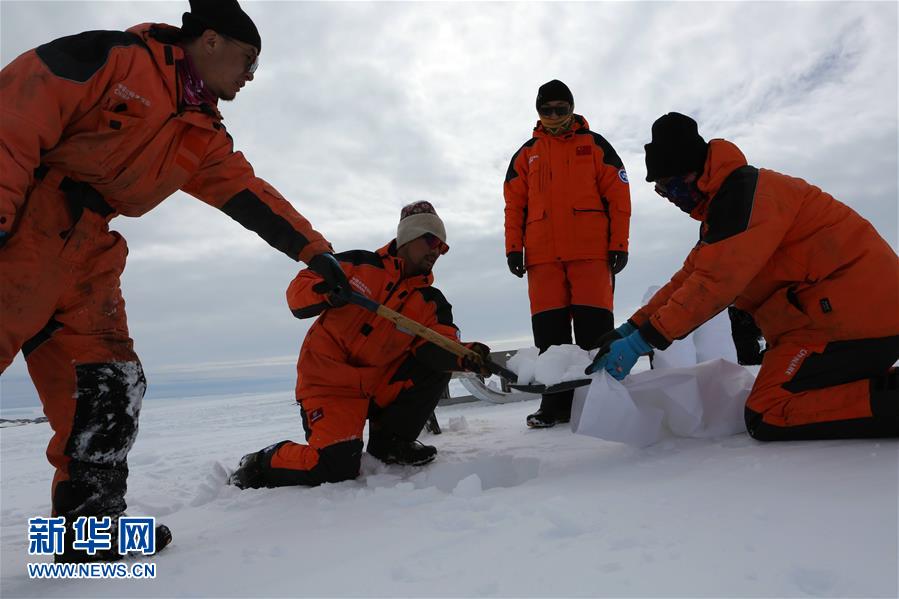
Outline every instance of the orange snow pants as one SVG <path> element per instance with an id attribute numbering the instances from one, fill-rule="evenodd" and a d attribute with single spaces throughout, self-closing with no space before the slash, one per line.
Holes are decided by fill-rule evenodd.
<path id="1" fill-rule="evenodd" d="M 339 397 L 304 398 L 301 403 L 301 417 L 306 436 L 307 444 L 283 441 L 262 450 L 262 465 L 261 480 L 254 482 L 254 486 L 273 487 L 294 485 L 315 486 L 327 482 L 338 482 L 355 478 L 359 475 L 363 443 L 363 433 L 366 421 L 370 422 L 369 439 L 376 435 L 388 435 L 411 441 L 416 439 L 436 406 L 450 378 L 450 373 L 435 371 L 410 356 L 401 363 L 391 378 L 390 383 L 403 383 L 394 387 L 399 391 L 393 400 L 381 408 L 366 397 L 350 398 L 345 396 Z"/>
<path id="2" fill-rule="evenodd" d="M 899 393 L 896 368 L 891 368 L 899 357 L 899 336 L 886 337 L 803 345 L 794 342 L 777 345 L 765 352 L 762 367 L 747 401 L 745 413 L 747 429 L 754 438 L 765 441 L 836 438 L 899 437 Z"/>
<path id="3" fill-rule="evenodd" d="M 599 308 L 612 312 L 613 306 L 613 281 L 607 260 L 576 260 L 576 261 L 544 263 L 528 266 L 527 270 L 528 288 L 532 315 L 545 311 L 577 305 Z"/>
<path id="4" fill-rule="evenodd" d="M 54 433 L 47 450 L 48 461 L 56 468 L 51 496 L 54 514 L 72 518 L 81 515 L 117 515 L 124 512 L 128 453 L 136 436 L 139 411 L 146 386 L 144 375 L 128 333 L 120 282 L 127 252 L 125 240 L 107 227 L 111 210 L 92 188 L 66 180 L 52 170 L 35 183 L 19 215 L 12 235 L 0 250 L 0 372 L 6 369 L 21 349 Z"/>
<path id="5" fill-rule="evenodd" d="M 600 336 L 614 328 L 613 308 L 613 280 L 607 260 L 590 260 L 542 263 L 528 266 L 527 273 L 534 342 L 543 354 L 550 346 L 572 344 L 572 324 L 575 342 L 583 349 L 593 349 Z M 540 411 L 566 415 L 570 413 L 573 397 L 573 391 L 543 395 Z"/>

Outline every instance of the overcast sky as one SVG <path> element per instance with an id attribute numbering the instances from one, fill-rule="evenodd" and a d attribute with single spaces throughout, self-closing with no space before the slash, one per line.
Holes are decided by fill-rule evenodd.
<path id="1" fill-rule="evenodd" d="M 664 284 L 679 267 L 698 236 L 698 224 L 656 195 L 646 181 L 643 151 L 653 120 L 672 109 L 694 116 L 705 139 L 724 137 L 741 147 L 751 164 L 807 179 L 860 212 L 897 248 L 897 6 L 896 2 L 341 3 L 246 1 L 241 4 L 258 25 L 264 43 L 257 77 L 233 101 L 220 106 L 230 133 L 260 175 L 281 191 L 339 250 L 379 247 L 393 237 L 401 206 L 415 200 L 431 200 L 446 223 L 451 251 L 435 266 L 436 284 L 451 301 L 464 338 L 505 348 L 531 344 L 526 282 L 507 273 L 504 253 L 502 181 L 511 156 L 529 137 L 537 116 L 533 104 L 539 84 L 558 77 L 572 88 L 577 111 L 616 148 L 630 174 L 633 209 L 629 266 L 617 279 L 616 324 L 629 317 L 650 285 Z M 112 223 L 129 241 L 130 255 L 123 282 L 131 332 L 153 388 L 154 381 L 189 380 L 194 372 L 290 376 L 307 324 L 291 317 L 283 293 L 299 267 L 223 214 L 179 192 L 140 220 L 119 217 Z M 22 52 L 57 37 L 92 29 L 124 29 L 141 22 L 179 23 L 188 2 L 15 2 L 1 1 L 0 58 L 4 66 Z M 7 398 L 20 394 L 27 376 L 21 355 L 0 382 Z"/>

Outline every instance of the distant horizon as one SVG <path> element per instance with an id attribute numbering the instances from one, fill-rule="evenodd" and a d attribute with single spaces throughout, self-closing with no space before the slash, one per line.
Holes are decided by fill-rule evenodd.
<path id="1" fill-rule="evenodd" d="M 616 277 L 615 322 L 621 325 L 639 306 L 648 287 L 666 284 L 697 240 L 698 223 L 655 194 L 646 177 L 644 146 L 650 139 L 653 120 L 674 110 L 695 117 L 704 139 L 725 138 L 737 144 L 752 165 L 781 172 L 816 185 L 869 220 L 895 251 L 899 246 L 899 41 L 899 4 L 887 2 L 574 2 L 499 3 L 243 1 L 264 39 L 260 68 L 234 101 L 219 106 L 236 149 L 339 250 L 378 248 L 394 237 L 401 206 L 415 200 L 430 200 L 445 223 L 451 250 L 435 265 L 435 283 L 451 304 L 464 341 L 485 341 L 495 349 L 508 339 L 524 340 L 515 347 L 532 345 L 527 282 L 508 273 L 505 254 L 503 180 L 512 156 L 533 133 L 537 87 L 553 78 L 563 80 L 573 92 L 576 110 L 614 147 L 629 173 L 632 209 L 628 266 Z M 217 210 L 179 191 L 140 219 L 117 217 L 110 225 L 127 239 L 130 254 L 122 280 L 129 330 L 148 379 L 150 398 L 172 391 L 180 380 L 189 391 L 234 371 L 262 384 L 271 375 L 291 393 L 294 362 L 311 321 L 294 319 L 285 302 L 285 289 L 301 267 Z M 13 1 L 0 1 L 0 64 L 53 39 L 88 30 L 124 30 L 144 21 L 179 24 L 189 2 Z M 20 354 L 0 379 L 0 406 L 37 401 Z M 275 360 L 274 368 L 250 364 Z"/>

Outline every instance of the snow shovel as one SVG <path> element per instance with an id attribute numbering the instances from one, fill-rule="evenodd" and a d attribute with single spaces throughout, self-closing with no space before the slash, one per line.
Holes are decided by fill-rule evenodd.
<path id="1" fill-rule="evenodd" d="M 457 356 L 467 358 L 478 364 L 482 364 L 492 373 L 512 382 L 517 381 L 517 375 L 510 370 L 493 362 L 489 358 L 485 359 L 478 354 L 459 343 L 453 341 L 416 321 L 405 316 L 354 291 L 351 296 L 350 302 L 366 309 L 392 322 L 399 330 L 422 338 L 436 345 Z"/>
<path id="2" fill-rule="evenodd" d="M 592 378 L 585 378 L 565 381 L 550 385 L 538 384 L 509 384 L 510 387 L 520 391 L 537 394 L 551 394 L 566 391 L 591 384 L 593 380 Z"/>

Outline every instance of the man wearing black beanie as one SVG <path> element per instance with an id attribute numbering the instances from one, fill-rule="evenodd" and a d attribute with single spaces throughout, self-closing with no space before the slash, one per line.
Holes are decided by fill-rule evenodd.
<path id="1" fill-rule="evenodd" d="M 269 184 L 258 177 L 241 152 L 236 152 L 218 109 L 219 100 L 230 100 L 254 77 L 262 42 L 256 26 L 235 0 L 192 0 L 181 29 L 162 24 L 142 24 L 125 31 L 90 31 L 50 41 L 18 57 L 0 72 L 3 99 L 0 110 L 0 169 L 4 177 L 0 192 L 0 314 L 0 373 L 22 350 L 53 432 L 46 456 L 56 469 L 52 491 L 52 515 L 65 518 L 68 529 L 57 562 L 78 562 L 122 559 L 116 546 L 91 553 L 75 548 L 73 524 L 80 517 L 110 518 L 113 540 L 126 508 L 127 455 L 135 439 L 146 380 L 128 332 L 120 281 L 127 253 L 124 239 L 107 225 L 116 215 L 141 216 L 179 189 L 219 209 L 295 261 L 305 262 L 323 278 L 324 285 L 334 297 L 348 299 L 349 284 L 326 239 Z M 156 551 L 172 540 L 167 527 L 158 526 Z"/>
<path id="2" fill-rule="evenodd" d="M 609 142 L 591 130 L 585 118 L 573 112 L 574 100 L 569 87 L 557 79 L 541 85 L 535 101 L 539 119 L 531 137 L 513 156 L 504 182 L 505 210 L 505 248 L 510 272 L 521 278 L 527 272 L 534 343 L 543 352 L 553 345 L 572 344 L 572 322 L 575 340 L 584 349 L 594 348 L 598 339 L 613 327 L 613 278 L 627 264 L 630 202 L 627 174 L 619 157 Z M 543 396 L 540 409 L 527 417 L 527 426 L 544 429 L 569 420 L 573 391 Z"/>
<path id="3" fill-rule="evenodd" d="M 606 336 L 589 373 L 604 369 L 617 379 L 625 378 L 639 357 L 655 348 L 664 349 L 731 305 L 753 317 L 766 341 L 761 369 L 746 402 L 745 419 L 749 434 L 761 441 L 899 436 L 899 397 L 895 364 L 899 356 L 899 257 L 868 221 L 830 195 L 800 179 L 750 166 L 736 145 L 721 138 L 705 143 L 693 118 L 674 112 L 661 116 L 652 126 L 652 141 L 645 146 L 648 182 L 654 182 L 656 192 L 701 222 L 700 240 L 690 253 L 681 270 L 622 326 Z"/>

